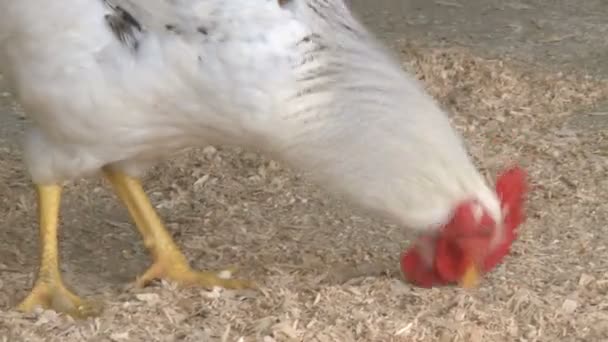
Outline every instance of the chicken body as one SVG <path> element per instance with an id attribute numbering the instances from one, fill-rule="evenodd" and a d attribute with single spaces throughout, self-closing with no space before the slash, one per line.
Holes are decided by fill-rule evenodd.
<path id="1" fill-rule="evenodd" d="M 90 312 L 87 304 L 63 287 L 56 266 L 56 221 L 62 182 L 103 171 L 129 210 L 156 262 L 141 279 L 164 277 L 185 284 L 242 287 L 250 284 L 236 280 L 224 281 L 209 273 L 192 271 L 155 214 L 136 178 L 152 164 L 182 149 L 209 144 L 254 147 L 310 175 L 312 179 L 364 209 L 415 231 L 439 229 L 449 218 L 456 205 L 464 199 L 476 199 L 497 223 L 502 218 L 499 201 L 470 161 L 462 141 L 439 106 L 353 16 L 342 0 L 105 0 L 66 0 L 51 2 L 36 0 L 0 0 L 0 71 L 7 77 L 17 98 L 33 122 L 25 138 L 25 161 L 40 198 L 42 265 L 33 291 L 20 307 L 27 311 L 37 304 L 83 316 Z M 68 303 L 65 307 L 55 304 L 58 299 Z"/>

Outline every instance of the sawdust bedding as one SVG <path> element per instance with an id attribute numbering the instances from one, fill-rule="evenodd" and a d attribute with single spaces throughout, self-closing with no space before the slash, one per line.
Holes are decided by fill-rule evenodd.
<path id="1" fill-rule="evenodd" d="M 63 218 L 63 254 L 66 277 L 81 293 L 89 292 L 107 303 L 102 317 L 77 322 L 49 311 L 24 316 L 10 309 L 29 289 L 36 261 L 35 200 L 19 160 L 19 150 L 3 148 L 0 166 L 1 217 L 0 235 L 0 341 L 443 341 L 608 341 L 608 203 L 608 129 L 601 128 L 602 114 L 592 108 L 608 97 L 608 82 L 579 75 L 545 71 L 508 60 L 482 58 L 462 49 L 428 49 L 405 43 L 399 45 L 406 67 L 412 69 L 453 115 L 453 123 L 465 136 L 476 161 L 490 178 L 513 160 L 529 170 L 532 186 L 528 209 L 529 217 L 506 263 L 487 276 L 479 289 L 470 291 L 454 288 L 417 289 L 401 282 L 397 259 L 411 237 L 397 227 L 359 215 L 277 163 L 249 151 L 208 147 L 201 151 L 190 151 L 155 169 L 147 176 L 146 185 L 179 243 L 196 267 L 218 267 L 229 264 L 241 265 L 239 276 L 253 278 L 261 284 L 260 292 L 182 290 L 164 282 L 138 291 L 126 285 L 135 272 L 143 270 L 147 259 L 126 215 L 100 180 L 85 180 L 69 186 Z M 105 272 L 111 275 L 125 271 L 124 277 L 100 276 Z"/>

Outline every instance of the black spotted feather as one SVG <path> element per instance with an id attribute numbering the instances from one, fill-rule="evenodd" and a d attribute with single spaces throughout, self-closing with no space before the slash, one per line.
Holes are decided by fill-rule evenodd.
<path id="1" fill-rule="evenodd" d="M 116 6 L 106 0 L 103 2 L 111 9 L 112 13 L 106 14 L 105 17 L 109 27 L 123 44 L 133 51 L 137 51 L 139 46 L 139 42 L 144 31 L 142 26 L 134 16 L 120 6 Z"/>

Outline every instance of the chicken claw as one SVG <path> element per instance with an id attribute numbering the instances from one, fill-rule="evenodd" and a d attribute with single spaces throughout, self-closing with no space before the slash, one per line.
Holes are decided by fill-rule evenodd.
<path id="1" fill-rule="evenodd" d="M 170 234 L 166 229 L 144 191 L 138 179 L 133 178 L 123 173 L 109 169 L 105 169 L 106 176 L 112 184 L 117 194 L 126 206 L 140 233 L 148 250 L 154 261 L 151 267 L 137 279 L 136 286 L 141 287 L 156 279 L 160 278 L 175 282 L 182 287 L 199 286 L 207 288 L 212 288 L 216 286 L 231 289 L 255 288 L 252 282 L 244 280 L 222 278 L 218 273 L 207 271 L 195 271 L 191 269 L 186 258 L 173 240 Z"/>
<path id="2" fill-rule="evenodd" d="M 136 287 L 144 287 L 152 281 L 156 279 L 164 279 L 173 282 L 183 287 L 202 287 L 208 289 L 215 287 L 220 287 L 228 289 L 250 289 L 256 287 L 254 282 L 248 280 L 224 278 L 219 275 L 223 272 L 199 271 L 191 269 L 189 265 L 181 263 L 172 263 L 166 260 L 159 261 L 153 264 L 144 274 L 137 278 L 136 283 Z"/>
<path id="3" fill-rule="evenodd" d="M 40 265 L 35 284 L 29 294 L 18 306 L 18 310 L 26 312 L 32 312 L 38 307 L 45 309 L 52 309 L 58 312 L 66 313 L 76 318 L 84 318 L 100 314 L 103 307 L 100 303 L 82 299 L 65 287 L 59 268 L 58 245 L 57 233 L 58 229 L 58 217 L 62 187 L 58 185 L 37 185 L 39 213 L 40 247 Z"/>
<path id="4" fill-rule="evenodd" d="M 49 309 L 68 314 L 72 317 L 82 319 L 99 315 L 103 309 L 103 305 L 99 302 L 83 299 L 69 290 L 62 284 L 51 284 L 47 282 L 39 282 L 34 287 L 30 293 L 18 306 L 18 310 L 25 312 L 32 312 L 37 308 Z"/>

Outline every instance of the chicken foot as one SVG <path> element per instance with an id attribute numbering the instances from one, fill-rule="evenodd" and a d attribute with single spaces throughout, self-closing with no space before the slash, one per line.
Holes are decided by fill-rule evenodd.
<path id="1" fill-rule="evenodd" d="M 182 286 L 198 286 L 206 288 L 221 287 L 232 289 L 253 288 L 255 284 L 246 280 L 220 278 L 219 273 L 207 271 L 195 271 L 190 267 L 186 258 L 172 239 L 147 197 L 139 181 L 120 172 L 104 169 L 104 173 L 113 186 L 118 196 L 127 207 L 144 241 L 154 260 L 152 265 L 136 282 L 136 286 L 143 287 L 154 279 L 163 278 L 174 282 Z M 102 303 L 81 298 L 65 286 L 59 267 L 58 244 L 58 223 L 62 189 L 61 185 L 37 185 L 40 239 L 40 265 L 34 285 L 28 296 L 16 307 L 19 311 L 32 312 L 38 307 L 68 314 L 76 318 L 85 318 L 98 315 L 102 310 Z"/>
<path id="2" fill-rule="evenodd" d="M 65 313 L 77 318 L 84 318 L 97 315 L 101 312 L 102 307 L 100 303 L 80 298 L 65 286 L 59 268 L 58 245 L 58 218 L 59 214 L 62 188 L 60 185 L 37 185 L 40 238 L 40 265 L 35 283 L 29 295 L 18 305 L 18 309 L 25 312 L 30 312 L 39 307 Z"/>
<path id="3" fill-rule="evenodd" d="M 155 279 L 162 278 L 176 283 L 181 286 L 198 286 L 206 288 L 220 287 L 234 289 L 252 288 L 255 284 L 246 280 L 221 278 L 217 272 L 192 270 L 186 258 L 175 243 L 166 229 L 144 191 L 139 180 L 109 168 L 105 168 L 104 172 L 118 196 L 126 206 L 144 241 L 144 244 L 149 251 L 154 261 L 148 270 L 136 280 L 136 286 L 143 287 Z"/>

